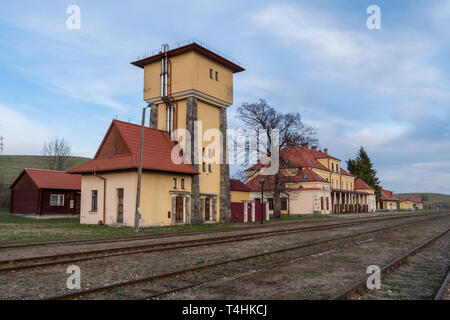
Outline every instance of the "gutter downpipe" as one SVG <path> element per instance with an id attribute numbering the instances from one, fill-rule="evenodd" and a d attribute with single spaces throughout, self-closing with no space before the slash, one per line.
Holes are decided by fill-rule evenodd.
<path id="1" fill-rule="evenodd" d="M 103 225 L 107 224 L 106 223 L 106 178 L 97 175 L 95 169 L 94 171 L 94 176 L 99 178 L 103 180 L 104 184 L 103 189 Z"/>

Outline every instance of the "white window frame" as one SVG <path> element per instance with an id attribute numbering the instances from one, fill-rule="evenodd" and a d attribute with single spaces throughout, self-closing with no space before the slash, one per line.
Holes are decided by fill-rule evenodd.
<path id="1" fill-rule="evenodd" d="M 56 207 L 59 206 L 59 207 L 64 206 L 64 195 L 62 194 L 51 194 L 50 197 L 50 206 Z M 56 202 L 52 201 L 54 200 L 54 197 L 58 197 L 57 198 Z"/>

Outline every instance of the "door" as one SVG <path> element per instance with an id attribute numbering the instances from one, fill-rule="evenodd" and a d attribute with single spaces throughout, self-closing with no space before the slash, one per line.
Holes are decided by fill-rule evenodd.
<path id="1" fill-rule="evenodd" d="M 183 222 L 183 197 L 177 197 L 176 200 L 176 221 L 179 222 Z"/>
<path id="2" fill-rule="evenodd" d="M 210 198 L 206 198 L 205 201 L 205 221 L 210 221 Z"/>
<path id="3" fill-rule="evenodd" d="M 118 203 L 117 212 L 117 223 L 123 223 L 123 205 L 124 189 L 117 189 L 117 205 Z"/>

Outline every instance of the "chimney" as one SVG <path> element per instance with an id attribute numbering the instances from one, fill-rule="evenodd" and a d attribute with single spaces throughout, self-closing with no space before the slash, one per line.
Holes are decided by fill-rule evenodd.
<path id="1" fill-rule="evenodd" d="M 301 145 L 303 149 L 308 150 L 309 143 L 302 143 Z"/>
<path id="2" fill-rule="evenodd" d="M 313 152 L 317 151 L 317 146 L 312 146 L 312 151 L 315 151 Z"/>
<path id="3" fill-rule="evenodd" d="M 324 149 L 324 152 L 327 156 L 328 154 L 328 149 Z"/>

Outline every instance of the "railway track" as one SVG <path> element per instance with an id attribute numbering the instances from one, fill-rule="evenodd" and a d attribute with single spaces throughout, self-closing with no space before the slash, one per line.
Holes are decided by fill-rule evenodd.
<path id="1" fill-rule="evenodd" d="M 214 244 L 220 244 L 232 242 L 249 240 L 290 234 L 300 232 L 325 230 L 352 226 L 369 223 L 373 223 L 418 217 L 423 217 L 423 215 L 419 216 L 404 216 L 400 217 L 358 221 L 324 225 L 271 230 L 245 234 L 227 236 L 211 237 L 188 240 L 149 244 L 104 249 L 91 250 L 79 252 L 30 257 L 17 259 L 0 260 L 0 273 L 30 269 L 34 268 L 45 267 L 62 264 L 80 262 L 98 259 L 141 253 L 147 253 L 197 247 Z M 437 215 L 433 218 L 438 218 L 447 215 Z M 426 219 L 430 215 L 425 215 Z"/>
<path id="2" fill-rule="evenodd" d="M 83 245 L 121 242 L 138 241 L 163 238 L 172 238 L 196 235 L 222 233 L 235 232 L 243 230 L 253 230 L 263 228 L 277 227 L 285 225 L 304 224 L 304 221 L 287 221 L 285 222 L 281 222 L 266 224 L 264 226 L 258 225 L 238 227 L 235 227 L 227 229 L 223 229 L 200 231 L 169 233 L 153 235 L 144 235 L 134 236 L 103 239 L 90 239 L 76 240 L 56 241 L 39 243 L 27 244 L 6 245 L 0 246 L 0 251 L 5 250 L 48 246 L 61 245 Z M 361 217 L 362 220 L 357 221 L 365 221 L 391 219 L 397 219 L 411 217 L 415 217 L 431 215 L 442 212 L 436 212 L 432 211 L 430 212 L 425 212 L 418 214 L 402 214 L 398 216 L 388 215 L 377 216 L 368 218 L 366 217 Z"/>
<path id="3" fill-rule="evenodd" d="M 423 292 L 417 292 L 418 288 L 422 288 L 428 286 L 439 278 L 439 270 L 448 268 L 449 259 L 448 261 L 449 244 L 448 233 L 450 229 L 448 228 L 443 231 L 410 250 L 386 265 L 381 270 L 381 274 L 389 275 L 388 280 L 383 279 L 381 284 L 382 288 L 379 290 L 372 290 L 369 292 L 366 288 L 366 284 L 369 276 L 363 278 L 334 296 L 331 300 L 359 299 L 363 298 L 376 299 L 418 299 L 433 298 L 433 292 L 427 294 Z M 414 267 L 407 271 L 394 273 L 394 271 L 402 266 L 415 256 L 422 254 L 417 260 Z M 423 250 L 444 238 L 444 248 L 438 246 L 428 255 L 423 254 Z M 436 254 L 439 250 L 447 253 L 447 259 L 443 261 L 437 261 Z"/>
<path id="4" fill-rule="evenodd" d="M 363 231 L 349 235 L 330 238 L 292 246 L 284 248 L 265 252 L 227 260 L 202 265 L 177 271 L 150 276 L 132 280 L 113 283 L 88 289 L 46 298 L 46 299 L 51 300 L 77 299 L 94 294 L 112 291 L 115 291 L 119 288 L 127 287 L 140 284 L 173 278 L 177 278 L 187 274 L 231 264 L 269 256 L 291 251 L 313 247 L 334 242 L 344 241 L 354 238 L 388 230 L 393 228 L 405 226 L 405 222 L 401 224 Z M 222 277 L 209 279 L 198 282 L 192 283 L 179 287 L 156 293 L 142 297 L 138 299 L 151 299 L 188 289 L 196 287 L 209 282 L 216 281 Z M 285 263 L 295 259 L 301 258 L 297 256 L 277 263 Z M 360 241 L 345 244 L 344 246 L 353 245 L 362 241 Z M 420 222 L 419 220 L 407 223 L 408 225 Z M 332 248 L 342 247 L 342 244 L 337 246 L 335 244 Z M 322 249 L 317 252 L 322 252 L 325 250 Z M 325 251 L 330 249 L 329 247 Z"/>
<path id="5" fill-rule="evenodd" d="M 450 270 L 449 270 L 446 277 L 442 283 L 439 289 L 434 298 L 434 300 L 450 300 Z"/>

